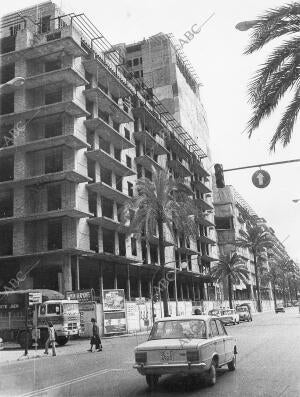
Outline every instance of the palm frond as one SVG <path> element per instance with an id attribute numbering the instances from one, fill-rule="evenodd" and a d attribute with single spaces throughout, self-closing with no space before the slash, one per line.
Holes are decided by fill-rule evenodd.
<path id="1" fill-rule="evenodd" d="M 282 117 L 274 135 L 273 136 L 270 143 L 270 150 L 275 150 L 275 147 L 278 141 L 280 141 L 284 147 L 290 142 L 294 126 L 297 119 L 300 108 L 300 88 L 298 88 L 291 103 L 287 107 L 285 112 Z"/>
<path id="2" fill-rule="evenodd" d="M 253 27 L 249 46 L 245 49 L 245 54 L 250 54 L 262 48 L 267 43 L 276 38 L 286 34 L 299 33 L 300 13 L 300 7 L 299 3 L 292 3 L 275 9 L 268 10 L 261 16 L 256 19 L 256 23 Z"/>

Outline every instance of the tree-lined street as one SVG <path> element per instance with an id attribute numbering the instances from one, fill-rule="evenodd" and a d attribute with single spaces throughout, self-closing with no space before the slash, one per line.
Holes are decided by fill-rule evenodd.
<path id="1" fill-rule="evenodd" d="M 238 341 L 238 360 L 236 372 L 229 372 L 226 368 L 219 370 L 217 384 L 212 388 L 207 387 L 202 384 L 190 382 L 188 378 L 166 376 L 161 378 L 156 391 L 150 394 L 160 396 L 195 396 L 200 394 L 204 396 L 275 396 L 288 397 L 299 396 L 300 390 L 300 383 L 298 374 L 300 365 L 300 341 L 299 337 L 300 329 L 300 316 L 297 308 L 290 308 L 284 313 L 276 314 L 272 312 L 255 315 L 253 323 L 241 323 L 240 325 L 227 327 L 228 333 L 237 337 Z M 133 369 L 133 348 L 147 338 L 140 335 L 131 337 L 106 339 L 103 342 L 104 351 L 100 353 L 87 353 L 88 341 L 72 341 L 73 346 L 67 354 L 63 354 L 63 347 L 58 350 L 58 357 L 49 357 L 23 362 L 12 362 L 8 365 L 1 364 L 0 396 L 108 396 L 146 396 L 150 395 L 144 378 Z"/>

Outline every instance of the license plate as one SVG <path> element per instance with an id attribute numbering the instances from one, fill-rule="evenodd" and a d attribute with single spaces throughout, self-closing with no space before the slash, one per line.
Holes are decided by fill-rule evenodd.
<path id="1" fill-rule="evenodd" d="M 161 357 L 161 361 L 167 362 L 172 361 L 174 361 L 174 352 L 172 351 L 165 350 L 167 351 L 161 351 L 160 356 Z"/>

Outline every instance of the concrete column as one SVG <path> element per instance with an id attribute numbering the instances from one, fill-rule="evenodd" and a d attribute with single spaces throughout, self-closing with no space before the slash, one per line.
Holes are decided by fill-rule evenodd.
<path id="1" fill-rule="evenodd" d="M 201 300 L 200 286 L 201 285 L 197 284 L 197 290 L 198 296 L 198 300 Z"/>
<path id="2" fill-rule="evenodd" d="M 142 290 L 141 279 L 140 270 L 138 273 L 138 293 L 139 297 L 142 297 Z"/>
<path id="3" fill-rule="evenodd" d="M 127 297 L 128 301 L 131 301 L 131 291 L 130 276 L 130 265 L 127 265 Z"/>
<path id="4" fill-rule="evenodd" d="M 183 285 L 181 281 L 180 286 L 180 290 L 181 300 L 185 299 L 184 298 L 183 291 Z"/>
<path id="5" fill-rule="evenodd" d="M 76 285 L 75 283 L 75 288 L 76 290 L 80 290 L 80 275 L 79 260 L 79 256 L 76 256 L 75 259 L 75 275 L 76 273 L 75 281 Z"/>
<path id="6" fill-rule="evenodd" d="M 69 255 L 65 256 L 64 256 L 63 260 L 62 269 L 62 276 L 63 286 L 62 284 L 63 293 L 65 293 L 67 291 L 71 291 L 72 289 L 72 281 L 71 262 L 71 256 Z"/>
<path id="7" fill-rule="evenodd" d="M 103 270 L 101 262 L 99 264 L 99 284 L 100 296 L 100 300 L 102 304 L 103 292 Z"/>
<path id="8" fill-rule="evenodd" d="M 119 232 L 115 231 L 115 251 L 114 249 L 115 255 L 119 255 L 119 240 L 118 233 Z"/>
<path id="9" fill-rule="evenodd" d="M 188 282 L 186 285 L 187 295 L 187 299 L 190 299 L 189 286 Z"/>
<path id="10" fill-rule="evenodd" d="M 152 289 L 151 280 L 148 281 L 149 296 L 151 299 L 152 297 Z"/>
<path id="11" fill-rule="evenodd" d="M 192 279 L 192 289 L 193 297 L 193 301 L 196 301 L 195 287 L 194 282 Z"/>
<path id="12" fill-rule="evenodd" d="M 117 265 L 114 265 L 114 289 L 118 289 L 118 285 L 117 272 Z"/>
<path id="13" fill-rule="evenodd" d="M 98 241 L 99 253 L 102 253 L 103 251 L 103 234 L 102 227 L 99 227 L 98 230 Z"/>

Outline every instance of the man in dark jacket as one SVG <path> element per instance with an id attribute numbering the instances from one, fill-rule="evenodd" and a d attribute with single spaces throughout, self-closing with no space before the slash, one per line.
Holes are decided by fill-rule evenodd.
<path id="1" fill-rule="evenodd" d="M 95 345 L 95 348 L 97 352 L 103 351 L 102 350 L 102 346 L 100 337 L 99 332 L 99 328 L 94 318 L 92 318 L 91 321 L 93 325 L 92 330 L 92 335 L 90 345 L 91 343 L 91 347 L 88 351 L 92 352 L 93 350 L 93 345 Z"/>

